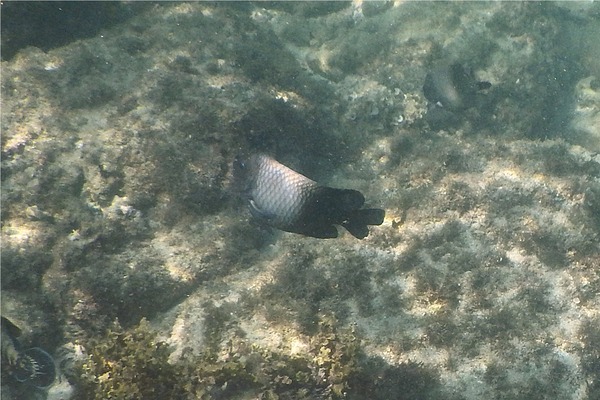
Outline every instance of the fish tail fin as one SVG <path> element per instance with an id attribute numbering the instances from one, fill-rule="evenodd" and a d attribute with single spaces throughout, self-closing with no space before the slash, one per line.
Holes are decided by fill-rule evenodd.
<path id="1" fill-rule="evenodd" d="M 325 187 L 319 187 L 317 199 L 314 203 L 318 211 L 311 212 L 310 215 L 314 215 L 319 214 L 334 224 L 343 226 L 347 230 L 356 238 L 362 239 L 368 236 L 369 232 L 368 225 L 382 225 L 386 212 L 382 209 L 361 209 L 365 201 L 364 195 L 360 191 L 349 189 L 340 189 Z M 331 232 L 331 236 L 316 236 L 319 237 L 337 237 Z M 326 227 L 328 232 L 335 227 Z"/>
<path id="2" fill-rule="evenodd" d="M 362 239 L 368 236 L 369 232 L 368 225 L 381 225 L 385 217 L 385 211 L 382 209 L 358 209 L 360 210 L 355 210 L 349 213 L 348 218 L 341 225 L 346 229 L 355 237 L 359 239 Z"/>
<path id="3" fill-rule="evenodd" d="M 47 352 L 38 347 L 34 347 L 20 353 L 17 365 L 12 372 L 12 376 L 19 382 L 25 383 L 39 389 L 44 389 L 48 387 L 54 382 L 56 375 L 56 368 L 54 360 Z"/>

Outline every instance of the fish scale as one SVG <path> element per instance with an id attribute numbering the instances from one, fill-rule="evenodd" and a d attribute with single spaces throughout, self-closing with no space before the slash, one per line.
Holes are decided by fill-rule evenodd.
<path id="1" fill-rule="evenodd" d="M 258 208 L 269 215 L 273 215 L 273 224 L 289 224 L 293 223 L 300 210 L 305 199 L 309 197 L 311 188 L 317 185 L 316 182 L 265 156 L 259 156 L 261 166 L 254 185 L 253 196 L 254 202 L 262 206 Z"/>

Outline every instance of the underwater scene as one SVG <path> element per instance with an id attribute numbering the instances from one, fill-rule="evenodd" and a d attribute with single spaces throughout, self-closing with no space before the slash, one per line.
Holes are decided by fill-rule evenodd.
<path id="1" fill-rule="evenodd" d="M 2 400 L 208 399 L 265 400 L 342 399 L 359 400 L 600 399 L 600 2 L 429 2 L 356 0 L 329 2 L 2 2 L 1 7 L 1 229 Z"/>

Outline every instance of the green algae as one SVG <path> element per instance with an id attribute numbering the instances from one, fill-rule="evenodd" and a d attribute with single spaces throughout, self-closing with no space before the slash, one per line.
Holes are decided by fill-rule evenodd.
<path id="1" fill-rule="evenodd" d="M 85 361 L 80 365 L 79 393 L 83 398 L 96 399 L 145 399 L 158 398 L 201 399 L 229 398 L 249 392 L 257 394 L 260 399 L 297 399 L 308 398 L 343 399 L 352 388 L 351 382 L 358 369 L 359 357 L 359 340 L 353 330 L 337 330 L 335 317 L 322 316 L 318 324 L 318 332 L 311 338 L 309 351 L 302 355 L 292 355 L 265 349 L 238 338 L 230 340 L 219 348 L 210 347 L 199 356 L 185 355 L 177 362 L 169 363 L 170 348 L 167 343 L 159 339 L 145 318 L 132 329 L 124 329 L 116 322 L 103 336 L 90 338 L 81 342 L 87 354 Z"/>
<path id="2" fill-rule="evenodd" d="M 218 347 L 207 347 L 199 356 L 187 351 L 176 361 L 168 360 L 172 350 L 165 341 L 160 339 L 145 318 L 134 328 L 123 329 L 117 321 L 104 335 L 79 340 L 87 356 L 78 365 L 74 374 L 79 398 L 94 399 L 213 399 L 250 397 L 260 399 L 362 399 L 368 397 L 375 399 L 387 399 L 391 395 L 405 394 L 419 400 L 438 387 L 438 376 L 417 363 L 410 362 L 393 367 L 378 358 L 367 357 L 362 349 L 362 342 L 354 327 L 339 328 L 337 319 L 331 314 L 320 314 L 317 332 L 309 338 L 307 351 L 295 355 L 281 349 L 275 350 L 267 349 L 238 337 L 226 341 Z"/>
<path id="3" fill-rule="evenodd" d="M 151 331 L 147 320 L 143 319 L 138 326 L 130 330 L 123 330 L 117 322 L 106 333 L 103 337 L 86 339 L 81 343 L 87 352 L 87 358 L 81 366 L 80 385 L 80 398 L 97 399 L 177 398 L 177 394 L 181 394 L 177 380 L 177 368 L 167 362 L 170 352 L 166 343 L 157 339 L 156 334 Z"/>

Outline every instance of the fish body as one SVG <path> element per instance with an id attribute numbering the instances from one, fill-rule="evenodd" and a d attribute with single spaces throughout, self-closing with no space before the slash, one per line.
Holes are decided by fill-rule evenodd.
<path id="1" fill-rule="evenodd" d="M 318 238 L 334 238 L 338 236 L 338 231 L 335 225 L 342 225 L 354 236 L 361 239 L 369 234 L 368 225 L 380 225 L 383 221 L 385 213 L 383 209 L 361 209 L 365 201 L 364 196 L 358 191 L 350 189 L 338 189 L 319 185 L 318 183 L 278 162 L 263 153 L 244 158 L 238 156 L 234 162 L 234 175 L 244 197 L 247 201 L 253 217 L 263 224 L 285 231 Z"/>
<path id="2" fill-rule="evenodd" d="M 446 129 L 460 124 L 463 118 L 468 115 L 467 110 L 476 106 L 481 98 L 477 92 L 491 87 L 491 83 L 484 81 L 477 81 L 470 70 L 459 63 L 441 63 L 433 67 L 427 74 L 423 87 L 424 95 L 429 102 L 426 120 L 432 129 Z"/>
<path id="3" fill-rule="evenodd" d="M 434 104 L 438 104 L 447 109 L 454 112 L 462 111 L 475 105 L 477 91 L 488 88 L 492 85 L 488 82 L 480 82 L 475 79 L 471 71 L 459 63 L 453 63 L 451 64 L 440 64 L 434 67 L 426 76 L 423 91 L 426 99 Z"/>
<path id="4" fill-rule="evenodd" d="M 18 382 L 24 383 L 39 389 L 44 389 L 50 386 L 54 382 L 56 374 L 56 368 L 53 358 L 46 352 L 38 347 L 34 347 L 23 351 L 17 337 L 21 335 L 21 330 L 5 317 L 1 317 L 1 355 L 3 374 L 5 373 Z"/>

